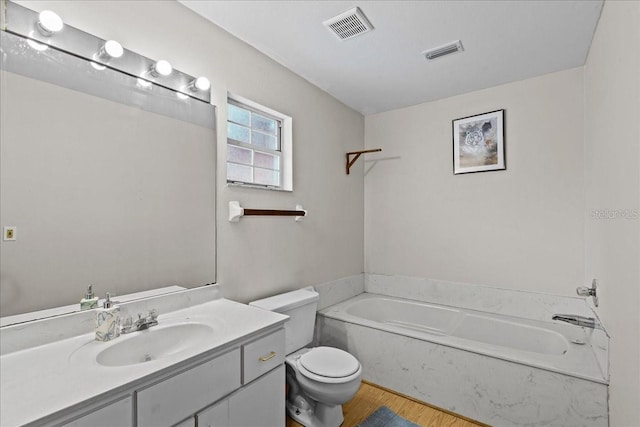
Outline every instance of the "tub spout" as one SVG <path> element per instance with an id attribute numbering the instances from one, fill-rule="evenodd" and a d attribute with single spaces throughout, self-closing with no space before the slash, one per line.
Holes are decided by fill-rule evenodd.
<path id="1" fill-rule="evenodd" d="M 574 325 L 591 328 L 596 328 L 597 326 L 596 319 L 591 317 L 586 317 L 578 315 L 561 314 L 557 314 L 552 317 L 552 320 L 558 320 L 566 322 Z"/>

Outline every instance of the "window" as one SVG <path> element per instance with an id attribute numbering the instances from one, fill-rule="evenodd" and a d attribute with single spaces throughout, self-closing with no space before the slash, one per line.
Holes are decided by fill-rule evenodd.
<path id="1" fill-rule="evenodd" d="M 227 182 L 231 184 L 273 189 L 292 190 L 291 181 L 291 118 L 282 114 L 245 99 L 229 95 L 227 113 Z"/>

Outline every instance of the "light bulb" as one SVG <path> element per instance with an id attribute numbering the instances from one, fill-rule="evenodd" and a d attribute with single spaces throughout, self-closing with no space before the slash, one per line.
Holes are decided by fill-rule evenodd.
<path id="1" fill-rule="evenodd" d="M 139 87 L 146 88 L 150 87 L 152 84 L 152 83 L 142 78 L 137 78 L 137 84 Z"/>
<path id="2" fill-rule="evenodd" d="M 152 76 L 157 77 L 160 75 L 165 76 L 166 76 L 170 75 L 172 71 L 172 67 L 170 63 L 168 61 L 164 60 L 159 60 L 151 67 L 150 72 Z"/>
<path id="3" fill-rule="evenodd" d="M 106 69 L 106 66 L 99 64 L 93 61 L 90 61 L 90 65 L 95 69 L 99 71 Z"/>
<path id="4" fill-rule="evenodd" d="M 193 81 L 192 84 L 194 88 L 195 89 L 205 91 L 209 90 L 210 86 L 210 81 L 205 77 L 199 77 Z"/>
<path id="5" fill-rule="evenodd" d="M 105 42 L 102 48 L 107 55 L 113 58 L 119 58 L 123 55 L 124 51 L 122 45 L 118 42 L 114 40 L 109 40 Z"/>
<path id="6" fill-rule="evenodd" d="M 48 46 L 45 44 L 40 43 L 30 39 L 27 39 L 27 44 L 32 48 L 37 51 L 44 51 L 48 49 Z"/>
<path id="7" fill-rule="evenodd" d="M 50 36 L 62 29 L 64 25 L 62 19 L 55 13 L 46 9 L 39 14 L 38 23 L 38 27 L 41 33 L 45 36 Z"/>
<path id="8" fill-rule="evenodd" d="M 118 58 L 122 56 L 124 52 L 122 45 L 116 41 L 112 40 L 107 40 L 100 49 L 97 54 L 94 55 L 94 59 L 103 63 L 107 63 L 110 59 L 114 58 Z"/>

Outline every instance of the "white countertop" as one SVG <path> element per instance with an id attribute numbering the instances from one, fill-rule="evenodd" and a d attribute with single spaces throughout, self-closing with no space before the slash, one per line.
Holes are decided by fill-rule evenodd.
<path id="1" fill-rule="evenodd" d="M 223 351 L 244 338 L 255 335 L 284 323 L 288 317 L 224 299 L 217 299 L 159 315 L 158 327 L 185 322 L 196 322 L 209 325 L 215 330 L 212 341 L 202 342 L 180 353 L 139 364 L 115 367 L 105 367 L 95 362 L 95 355 L 102 350 L 134 334 L 142 334 L 149 331 L 134 332 L 109 342 L 95 342 L 93 332 L 70 337 L 54 342 L 4 354 L 0 359 L 0 424 L 4 427 L 25 425 L 69 408 L 77 409 L 89 401 L 108 397 L 112 394 L 137 385 L 155 375 L 197 359 Z"/>

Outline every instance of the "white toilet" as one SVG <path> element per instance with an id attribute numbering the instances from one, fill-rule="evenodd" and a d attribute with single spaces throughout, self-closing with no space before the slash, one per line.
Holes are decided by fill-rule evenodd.
<path id="1" fill-rule="evenodd" d="M 317 292 L 311 287 L 309 287 L 252 302 L 248 305 L 288 315 L 290 319 L 285 323 L 287 382 L 289 389 L 286 405 L 288 414 L 296 421 L 306 427 L 339 427 L 343 421 L 342 404 L 352 399 L 361 385 L 362 368 L 358 360 L 352 355 L 340 349 L 329 347 L 304 348 L 313 341 L 317 304 L 319 297 Z"/>

